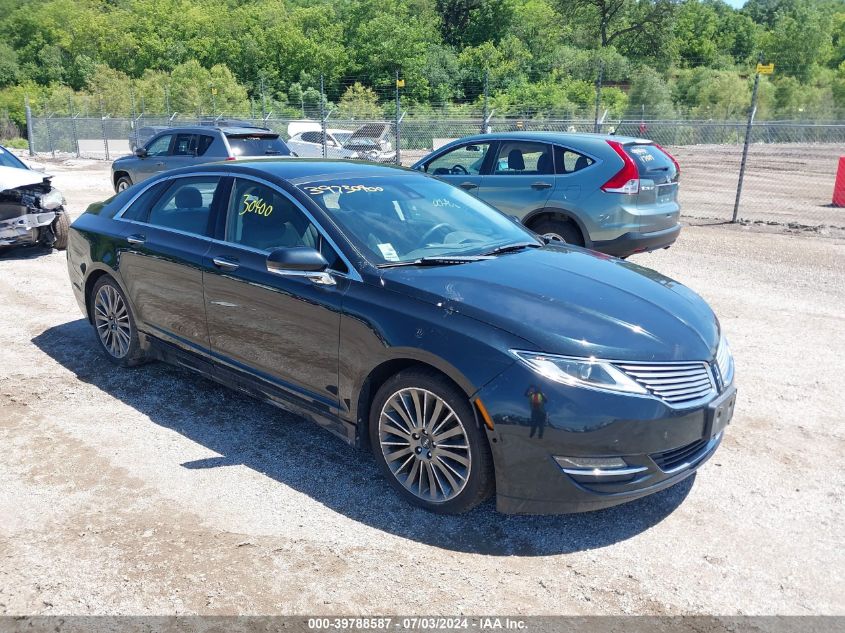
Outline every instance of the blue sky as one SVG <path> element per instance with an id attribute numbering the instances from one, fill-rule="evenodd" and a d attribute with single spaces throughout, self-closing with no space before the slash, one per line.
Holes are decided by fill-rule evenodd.
<path id="1" fill-rule="evenodd" d="M 734 7 L 738 8 L 745 4 L 745 0 L 725 0 L 726 3 Z"/>

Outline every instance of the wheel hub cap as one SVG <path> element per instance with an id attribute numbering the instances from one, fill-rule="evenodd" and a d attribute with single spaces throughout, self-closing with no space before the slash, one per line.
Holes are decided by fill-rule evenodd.
<path id="1" fill-rule="evenodd" d="M 94 322 L 99 337 L 107 352 L 116 358 L 123 358 L 128 353 L 132 336 L 131 324 L 127 307 L 122 297 L 112 285 L 104 285 L 98 290 L 94 303 Z"/>
<path id="2" fill-rule="evenodd" d="M 379 435 L 380 447 L 393 476 L 408 490 L 419 498 L 432 503 L 443 503 L 459 495 L 467 483 L 471 469 L 471 456 L 466 430 L 462 422 L 444 400 L 428 390 L 417 388 L 407 388 L 396 392 L 387 401 L 379 416 Z"/>

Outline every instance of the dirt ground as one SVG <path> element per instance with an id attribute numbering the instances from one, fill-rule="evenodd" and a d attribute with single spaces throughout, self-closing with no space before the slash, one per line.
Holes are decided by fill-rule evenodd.
<path id="1" fill-rule="evenodd" d="M 602 512 L 558 517 L 499 516 L 490 503 L 462 517 L 438 517 L 410 508 L 387 489 L 371 459 L 307 422 L 162 363 L 121 371 L 105 361 L 70 292 L 63 253 L 19 249 L 0 261 L 0 614 L 377 614 L 845 614 L 845 539 L 843 535 L 845 412 L 841 383 L 845 345 L 845 239 L 801 232 L 790 236 L 749 226 L 686 226 L 675 248 L 633 259 L 684 282 L 708 299 L 722 320 L 736 357 L 740 401 L 719 453 L 690 480 L 652 497 Z M 74 213 L 110 193 L 101 170 L 80 165 L 53 169 Z"/>

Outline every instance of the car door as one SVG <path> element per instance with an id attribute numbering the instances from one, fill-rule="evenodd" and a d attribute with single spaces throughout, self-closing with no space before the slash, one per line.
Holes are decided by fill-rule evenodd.
<path id="1" fill-rule="evenodd" d="M 225 180 L 215 174 L 179 177 L 153 186 L 161 192 L 139 208 L 134 204 L 118 219 L 128 224 L 125 231 L 127 247 L 120 255 L 119 271 L 134 308 L 139 328 L 161 339 L 185 349 L 202 352 L 208 350 L 208 336 L 203 289 L 203 258 L 211 243 L 209 224 L 213 208 L 227 200 Z"/>
<path id="2" fill-rule="evenodd" d="M 521 218 L 530 212 L 545 207 L 556 185 L 552 145 L 533 141 L 505 140 L 499 144 L 495 158 L 479 189 L 478 197 L 505 213 Z"/>
<path id="3" fill-rule="evenodd" d="M 154 138 L 145 146 L 146 154 L 143 158 L 139 158 L 136 165 L 134 182 L 139 182 L 148 178 L 157 173 L 166 169 L 166 163 L 174 136 L 172 133 L 165 133 Z"/>
<path id="4" fill-rule="evenodd" d="M 266 182 L 238 177 L 233 186 L 222 240 L 214 241 L 205 258 L 204 290 L 211 348 L 220 360 L 231 369 L 246 372 L 295 403 L 327 416 L 337 411 L 339 330 L 342 298 L 348 284 L 340 258 L 301 206 L 291 196 Z M 275 248 L 308 246 L 319 249 L 338 273 L 332 277 L 335 283 L 324 286 L 302 276 L 278 274 L 267 270 L 267 255 Z"/>
<path id="5" fill-rule="evenodd" d="M 484 177 L 484 171 L 492 143 L 488 142 L 474 142 L 460 145 L 436 156 L 424 165 L 424 171 L 454 185 L 459 187 L 475 195 L 479 193 Z"/>

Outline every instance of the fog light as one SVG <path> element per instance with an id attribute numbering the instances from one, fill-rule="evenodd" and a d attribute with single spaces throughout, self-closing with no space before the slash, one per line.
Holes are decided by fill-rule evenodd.
<path id="1" fill-rule="evenodd" d="M 627 464 L 622 458 L 614 457 L 588 457 L 584 458 L 578 457 L 571 457 L 555 456 L 554 459 L 562 468 L 567 469 L 589 470 L 598 469 L 604 470 L 611 469 L 625 468 Z"/>
<path id="2" fill-rule="evenodd" d="M 630 466 L 620 457 L 573 457 L 553 456 L 556 462 L 566 474 L 583 477 L 608 478 L 624 476 L 632 476 L 648 470 L 646 466 Z"/>

